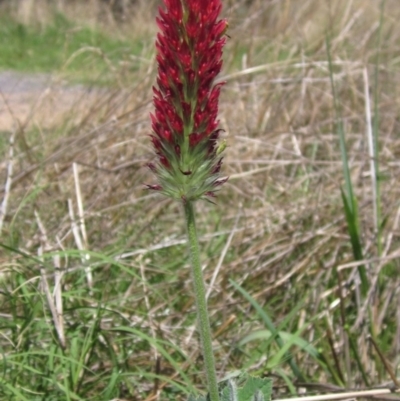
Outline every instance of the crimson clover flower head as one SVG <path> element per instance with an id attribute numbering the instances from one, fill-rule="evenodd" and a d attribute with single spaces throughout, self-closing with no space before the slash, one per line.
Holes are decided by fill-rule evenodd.
<path id="1" fill-rule="evenodd" d="M 152 124 L 151 140 L 157 157 L 155 162 L 148 165 L 158 179 L 158 184 L 146 187 L 161 192 L 167 196 L 184 201 L 213 198 L 217 189 L 228 179 L 219 177 L 222 161 L 221 153 L 225 147 L 224 143 L 218 144 L 220 132 L 217 119 L 219 94 L 223 83 L 214 84 L 214 80 L 222 66 L 222 50 L 226 40 L 224 35 L 228 25 L 225 19 L 220 19 L 221 0 L 164 0 L 165 8 L 159 8 L 159 16 L 156 20 L 160 31 L 157 36 L 156 44 L 158 69 L 157 88 L 153 87 L 155 112 L 150 115 Z"/>

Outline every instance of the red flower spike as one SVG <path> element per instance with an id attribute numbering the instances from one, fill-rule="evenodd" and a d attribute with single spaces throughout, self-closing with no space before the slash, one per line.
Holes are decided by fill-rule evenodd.
<path id="1" fill-rule="evenodd" d="M 149 167 L 158 178 L 159 184 L 147 187 L 158 190 L 166 195 L 184 202 L 199 199 L 205 199 L 215 196 L 214 191 L 227 180 L 219 177 L 222 164 L 222 159 L 217 142 L 221 129 L 218 129 L 218 102 L 221 88 L 224 83 L 212 84 L 222 67 L 222 50 L 226 40 L 225 33 L 228 25 L 225 19 L 220 19 L 221 0 L 163 0 L 165 7 L 160 9 L 156 22 L 160 30 L 156 38 L 156 59 L 158 66 L 157 88 L 153 88 L 155 112 L 150 114 L 152 131 L 151 138 L 157 158 L 157 164 L 150 163 Z"/>

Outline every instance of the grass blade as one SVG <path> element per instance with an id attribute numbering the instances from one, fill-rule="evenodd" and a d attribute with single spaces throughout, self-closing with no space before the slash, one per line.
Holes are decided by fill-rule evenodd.
<path id="1" fill-rule="evenodd" d="M 263 321 L 265 325 L 274 337 L 277 344 L 281 350 L 284 346 L 284 343 L 271 319 L 265 311 L 249 293 L 245 290 L 238 284 L 231 279 L 230 282 L 250 303 L 255 309 Z M 287 358 L 289 364 L 292 370 L 294 375 L 301 381 L 305 381 L 305 379 L 292 356 L 286 354 L 285 359 Z"/>
<path id="2" fill-rule="evenodd" d="M 335 112 L 336 128 L 339 139 L 344 178 L 345 180 L 345 190 L 341 190 L 347 224 L 354 256 L 356 260 L 363 260 L 361 242 L 359 232 L 359 220 L 357 204 L 351 180 L 349 163 L 346 146 L 344 128 L 339 99 L 336 90 L 333 73 L 333 66 L 330 49 L 330 43 L 328 33 L 326 36 L 326 42 L 329 71 L 332 92 Z M 364 296 L 367 294 L 369 286 L 365 265 L 361 265 L 358 267 L 361 283 L 361 291 Z"/>

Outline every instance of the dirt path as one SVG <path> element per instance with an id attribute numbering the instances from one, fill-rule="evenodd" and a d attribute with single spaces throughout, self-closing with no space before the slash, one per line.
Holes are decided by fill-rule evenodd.
<path id="1" fill-rule="evenodd" d="M 93 91 L 91 92 L 82 85 L 70 85 L 56 80 L 49 74 L 27 74 L 8 71 L 4 71 L 0 73 L 0 132 L 9 131 L 19 127 L 27 127 L 35 125 L 41 128 L 50 128 L 62 120 L 84 97 L 86 101 L 95 97 Z"/>

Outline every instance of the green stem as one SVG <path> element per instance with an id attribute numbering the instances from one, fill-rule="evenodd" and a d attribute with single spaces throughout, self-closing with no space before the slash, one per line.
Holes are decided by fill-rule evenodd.
<path id="1" fill-rule="evenodd" d="M 209 390 L 210 401 L 219 401 L 218 387 L 216 373 L 212 343 L 212 339 L 208 313 L 205 286 L 201 265 L 199 247 L 195 222 L 193 203 L 187 200 L 184 204 L 185 216 L 186 220 L 190 254 L 192 265 L 192 274 L 197 312 L 198 322 L 202 347 L 207 379 Z"/>

